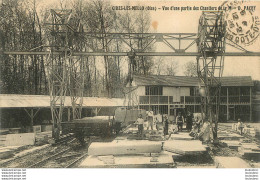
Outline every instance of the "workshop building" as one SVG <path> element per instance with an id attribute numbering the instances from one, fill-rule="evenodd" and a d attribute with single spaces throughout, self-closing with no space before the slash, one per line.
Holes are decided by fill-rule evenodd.
<path id="1" fill-rule="evenodd" d="M 195 113 L 201 113 L 201 98 L 199 94 L 199 87 L 201 87 L 197 77 L 178 76 L 156 75 L 142 76 L 144 75 L 134 75 L 132 83 L 128 83 L 127 87 L 131 89 L 128 92 L 128 96 L 131 100 L 132 104 L 130 105 L 138 106 L 138 108 L 147 110 L 151 109 L 156 114 L 167 114 L 170 116 L 175 116 L 180 111 L 184 113 L 188 111 Z M 222 77 L 221 82 L 222 86 L 221 90 L 220 105 L 220 121 L 224 122 L 227 121 L 235 121 L 239 118 L 244 121 L 252 121 L 252 93 L 253 81 L 250 76 L 234 76 L 230 77 Z"/>

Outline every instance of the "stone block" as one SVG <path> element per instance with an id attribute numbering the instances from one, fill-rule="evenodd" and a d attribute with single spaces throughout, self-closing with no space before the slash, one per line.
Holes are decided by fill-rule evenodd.
<path id="1" fill-rule="evenodd" d="M 206 148 L 206 146 L 201 143 L 203 142 L 196 140 L 187 141 L 183 140 L 175 140 L 171 141 L 165 141 L 164 144 L 163 148 L 166 152 L 167 151 L 179 154 L 186 155 L 196 155 L 201 154 L 207 151 Z"/>
<path id="2" fill-rule="evenodd" d="M 122 141 L 102 142 L 97 142 L 91 143 L 90 147 L 89 145 L 88 154 L 91 155 L 117 155 L 131 154 L 150 153 L 157 153 L 161 152 L 161 148 L 162 144 L 161 142 L 148 141 L 144 140 L 122 140 Z"/>
<path id="3" fill-rule="evenodd" d="M 221 168 L 251 168 L 251 167 L 247 162 L 242 159 L 238 157 L 224 157 L 219 156 L 215 157 L 215 159 L 216 167 Z"/>
<path id="4" fill-rule="evenodd" d="M 17 146 L 30 145 L 34 145 L 35 141 L 35 133 L 22 133 L 18 134 L 10 134 L 6 135 L 5 147 L 6 146 Z"/>

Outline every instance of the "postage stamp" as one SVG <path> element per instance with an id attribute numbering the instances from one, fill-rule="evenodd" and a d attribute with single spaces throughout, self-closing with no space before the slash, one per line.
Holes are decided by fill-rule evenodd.
<path id="1" fill-rule="evenodd" d="M 259 32 L 260 20 L 256 10 L 258 7 L 251 2 L 250 3 L 243 1 L 234 1 L 232 2 L 227 2 L 223 4 L 224 8 L 224 13 L 225 21 L 227 26 L 226 29 L 226 38 L 231 41 L 237 44 L 244 45 L 249 45 L 253 43 L 257 38 L 259 36 Z"/>

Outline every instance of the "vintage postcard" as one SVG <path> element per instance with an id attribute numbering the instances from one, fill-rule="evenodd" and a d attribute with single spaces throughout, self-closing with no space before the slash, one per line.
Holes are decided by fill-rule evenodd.
<path id="1" fill-rule="evenodd" d="M 239 168 L 246 169 L 244 178 L 258 178 L 260 146 L 259 142 L 260 132 L 260 31 L 260 1 L 179 1 L 167 0 L 163 1 L 79 0 L 0 0 L 0 9 L 0 155 L 1 178 L 6 180 L 11 178 L 26 179 L 26 169 L 37 168 L 191 168 Z"/>

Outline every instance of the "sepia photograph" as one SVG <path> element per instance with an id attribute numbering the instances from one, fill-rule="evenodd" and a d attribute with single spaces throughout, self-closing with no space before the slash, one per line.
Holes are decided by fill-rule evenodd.
<path id="1" fill-rule="evenodd" d="M 0 0 L 0 157 L 1 179 L 6 180 L 16 177 L 17 180 L 26 180 L 26 169 L 103 168 L 155 168 L 179 169 L 196 168 L 200 169 L 235 168 L 243 169 L 243 179 L 257 180 L 260 164 L 260 1 L 185 1 L 165 0 L 161 1 L 143 0 L 134 1 L 112 0 Z"/>

